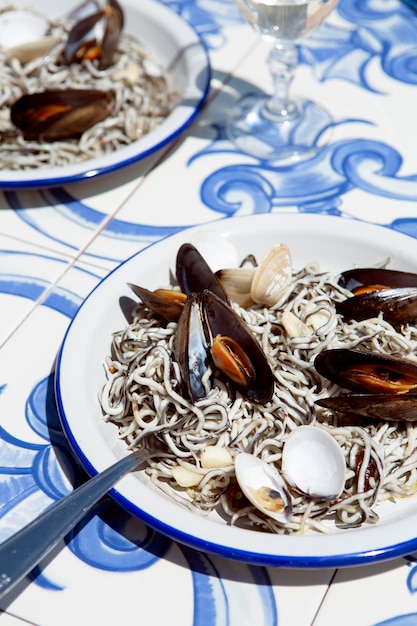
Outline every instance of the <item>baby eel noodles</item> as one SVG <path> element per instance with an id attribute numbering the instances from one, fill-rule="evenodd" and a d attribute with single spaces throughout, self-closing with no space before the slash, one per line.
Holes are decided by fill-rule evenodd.
<path id="1" fill-rule="evenodd" d="M 232 524 L 282 534 L 301 534 L 310 531 L 329 532 L 332 527 L 349 528 L 377 521 L 376 505 L 382 501 L 414 494 L 417 483 L 417 427 L 413 423 L 379 422 L 351 425 L 314 406 L 316 400 L 338 394 L 338 387 L 320 379 L 313 366 L 315 356 L 325 348 L 359 348 L 397 355 L 416 361 L 417 328 L 408 326 L 399 332 L 380 318 L 357 322 L 344 322 L 335 312 L 334 304 L 346 298 L 349 293 L 337 284 L 337 277 L 329 273 L 321 273 L 314 264 L 294 273 L 286 294 L 273 309 L 256 305 L 246 310 L 232 305 L 246 321 L 262 346 L 273 369 L 276 383 L 272 400 L 264 406 L 252 404 L 219 380 L 205 399 L 192 403 L 181 395 L 178 367 L 171 354 L 177 324 L 173 322 L 163 324 L 141 305 L 137 307 L 133 323 L 113 336 L 111 355 L 105 362 L 107 381 L 99 397 L 105 420 L 116 423 L 121 437 L 130 449 L 145 447 L 156 451 L 146 470 L 152 482 L 172 498 L 195 512 L 206 514 L 215 509 Z M 290 433 L 299 426 L 313 422 L 333 435 L 343 450 L 347 467 L 345 487 L 338 501 L 326 502 L 295 495 L 293 516 L 288 524 L 281 524 L 257 511 L 241 494 L 234 476 L 233 458 L 240 449 L 281 467 L 282 448 Z M 206 456 L 213 448 L 225 457 L 221 462 L 210 463 Z M 302 321 L 296 328 L 288 321 L 289 311 Z"/>
<path id="2" fill-rule="evenodd" d="M 63 17 L 52 23 L 50 34 L 58 39 L 59 43 L 47 54 L 24 64 L 0 48 L 0 165 L 2 169 L 19 170 L 64 166 L 107 155 L 139 139 L 157 127 L 179 102 L 179 94 L 175 92 L 165 72 L 148 56 L 139 43 L 127 34 L 122 33 L 113 64 L 106 70 L 99 69 L 94 61 L 85 60 L 80 64 L 65 65 L 62 61 L 63 49 L 72 24 Z M 113 114 L 83 133 L 81 139 L 49 142 L 25 140 L 10 122 L 10 106 L 24 94 L 65 88 L 70 89 L 95 89 L 116 94 Z"/>

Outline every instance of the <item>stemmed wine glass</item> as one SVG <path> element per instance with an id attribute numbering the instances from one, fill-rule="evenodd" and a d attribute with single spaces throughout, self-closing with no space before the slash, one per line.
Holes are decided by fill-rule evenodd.
<path id="1" fill-rule="evenodd" d="M 273 96 L 264 96 L 250 95 L 243 98 L 233 107 L 226 124 L 226 131 L 229 138 L 240 150 L 261 159 L 271 159 L 289 162 L 313 156 L 320 147 L 332 120 L 328 112 L 312 100 L 290 98 L 289 89 L 298 60 L 297 41 L 310 33 L 322 22 L 337 4 L 338 0 L 235 0 L 240 11 L 245 19 L 266 41 L 273 42 L 274 46 L 268 58 L 268 64 L 273 79 L 274 91 Z"/>

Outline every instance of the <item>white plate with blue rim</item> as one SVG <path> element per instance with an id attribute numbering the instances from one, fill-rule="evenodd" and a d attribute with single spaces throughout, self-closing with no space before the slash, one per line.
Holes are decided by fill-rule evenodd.
<path id="1" fill-rule="evenodd" d="M 62 424 L 73 452 L 90 475 L 95 475 L 128 453 L 125 445 L 118 437 L 116 426 L 103 420 L 97 396 L 105 381 L 104 360 L 109 353 L 112 332 L 125 327 L 126 321 L 118 303 L 121 296 L 133 297 L 127 282 L 133 282 L 152 289 L 167 283 L 179 247 L 183 242 L 201 240 L 201 234 L 216 233 L 232 242 L 241 258 L 252 252 L 260 259 L 274 244 L 285 242 L 291 249 L 294 268 L 301 268 L 310 261 L 319 262 L 321 271 L 329 270 L 336 273 L 354 267 L 375 265 L 392 256 L 391 268 L 417 272 L 417 247 L 414 239 L 384 227 L 339 217 L 301 214 L 270 214 L 227 219 L 180 232 L 147 248 L 126 261 L 101 282 L 83 303 L 68 330 L 58 357 L 56 373 L 56 396 Z M 409 554 L 417 550 L 417 497 L 403 498 L 395 502 L 385 502 L 375 507 L 379 517 L 378 523 L 342 530 L 329 523 L 328 534 L 313 532 L 303 535 L 278 535 L 230 526 L 214 512 L 207 517 L 194 514 L 151 486 L 144 471 L 137 471 L 122 479 L 111 492 L 112 497 L 127 511 L 158 531 L 177 541 L 202 551 L 253 564 L 304 569 L 354 566 L 382 561 Z"/>
<path id="2" fill-rule="evenodd" d="M 123 10 L 125 20 L 124 31 L 135 38 L 140 43 L 150 59 L 156 62 L 170 77 L 172 85 L 180 94 L 179 102 L 165 119 L 156 128 L 135 141 L 108 154 L 81 162 L 62 166 L 42 166 L 31 169 L 19 170 L 0 168 L 0 189 L 27 188 L 38 188 L 55 186 L 90 180 L 106 174 L 112 173 L 136 163 L 163 148 L 181 136 L 197 117 L 207 97 L 211 74 L 207 51 L 199 36 L 193 27 L 175 12 L 157 0 L 121 0 L 120 4 Z M 36 0 L 36 10 L 42 15 L 52 19 L 67 14 L 80 4 L 75 0 L 62 0 L 58 3 L 51 0 Z M 12 4 L 14 8 L 26 8 L 29 3 L 25 0 L 14 0 Z M 0 0 L 0 9 L 7 4 Z"/>

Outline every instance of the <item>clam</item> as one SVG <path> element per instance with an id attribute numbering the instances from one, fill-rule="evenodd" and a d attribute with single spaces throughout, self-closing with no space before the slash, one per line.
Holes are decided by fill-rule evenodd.
<path id="1" fill-rule="evenodd" d="M 282 474 L 289 485 L 299 492 L 312 498 L 323 500 L 336 500 L 342 492 L 345 484 L 346 468 L 345 459 L 341 448 L 334 437 L 327 432 L 317 427 L 309 425 L 298 426 L 290 435 L 283 448 L 282 461 Z"/>
<path id="2" fill-rule="evenodd" d="M 190 243 L 199 251 L 214 273 L 222 267 L 238 267 L 239 263 L 239 258 L 237 250 L 234 244 L 227 237 L 212 230 L 206 229 L 202 229 L 195 232 L 190 236 Z"/>
<path id="3" fill-rule="evenodd" d="M 258 510 L 282 524 L 286 524 L 290 519 L 292 515 L 292 498 L 284 481 L 276 468 L 272 465 L 267 463 L 259 458 L 244 452 L 240 452 L 235 459 L 235 468 L 236 478 L 242 491 L 247 498 Z"/>
<path id="4" fill-rule="evenodd" d="M 364 393 L 401 394 L 407 393 L 417 388 L 417 364 L 392 355 L 352 349 L 329 349 L 321 352 L 314 361 L 314 367 L 320 375 L 343 388 Z"/>
<path id="5" fill-rule="evenodd" d="M 40 139 L 50 141 L 74 138 L 80 137 L 84 131 L 106 118 L 112 112 L 114 101 L 114 95 L 100 90 L 84 89 L 68 89 L 64 90 L 49 90 L 25 95 L 18 99 L 11 107 L 11 121 L 17 128 L 21 130 L 26 140 Z"/>
<path id="6" fill-rule="evenodd" d="M 232 267 L 220 269 L 216 272 L 216 276 L 219 280 L 224 290 L 231 301 L 236 303 L 243 308 L 247 308 L 254 304 L 251 294 L 251 287 L 256 268 L 252 267 Z"/>
<path id="7" fill-rule="evenodd" d="M 273 306 L 278 303 L 280 299 L 287 289 L 291 281 L 292 269 L 291 253 L 288 247 L 284 244 L 280 244 L 271 249 L 257 268 L 253 276 L 250 293 L 254 302 L 268 306 Z"/>
<path id="8" fill-rule="evenodd" d="M 49 26 L 48 21 L 43 17 L 31 11 L 23 9 L 10 9 L 0 13 L 0 37 L 1 47 L 6 49 L 8 58 L 14 57 L 18 58 L 22 64 L 24 64 L 49 52 L 59 41 L 56 37 L 48 36 L 47 33 Z"/>
<path id="9" fill-rule="evenodd" d="M 270 249 L 259 266 L 253 267 L 248 266 L 225 268 L 218 270 L 216 274 L 229 298 L 243 307 L 247 308 L 255 303 L 267 306 L 275 306 L 285 293 L 290 283 L 292 275 L 292 264 L 290 250 L 285 244 L 280 244 Z"/>

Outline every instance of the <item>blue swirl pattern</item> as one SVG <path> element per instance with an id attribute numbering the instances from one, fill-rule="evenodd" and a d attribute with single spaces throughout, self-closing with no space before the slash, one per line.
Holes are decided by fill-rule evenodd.
<path id="1" fill-rule="evenodd" d="M 256 160 L 239 163 L 239 155 L 225 138 L 223 126 L 217 122 L 211 126 L 216 139 L 189 158 L 188 168 L 203 160 L 207 165 L 206 174 L 200 185 L 200 199 L 214 219 L 231 217 L 241 212 L 262 213 L 289 210 L 347 216 L 344 200 L 348 193 L 359 190 L 365 194 L 401 201 L 417 201 L 417 174 L 401 175 L 402 155 L 395 147 L 381 141 L 359 137 L 336 140 L 312 159 L 285 168 Z M 310 66 L 320 81 L 341 80 L 367 91 L 377 93 L 379 88 L 368 78 L 367 69 L 371 62 L 378 62 L 383 74 L 404 84 L 417 85 L 417 17 L 396 0 L 341 0 L 338 9 L 339 22 L 326 24 L 300 47 L 300 62 Z M 36 384 L 26 400 L 25 419 L 39 443 L 25 442 L 0 426 L 0 541 L 15 531 L 15 519 L 27 516 L 31 496 L 38 494 L 45 506 L 59 499 L 87 477 L 74 461 L 61 430 L 52 392 L 52 375 L 48 374 Z M 95 233 L 105 225 L 100 235 L 109 242 L 107 254 L 85 254 L 98 260 L 116 262 L 123 260 L 112 253 L 112 242 L 133 242 L 137 249 L 184 228 L 173 224 L 155 225 L 118 219 L 108 221 L 105 212 L 88 205 L 88 200 L 79 200 L 68 189 L 58 188 L 39 192 L 39 203 L 49 205 L 49 212 L 43 213 L 27 208 L 18 191 L 5 192 L 4 199 L 19 220 L 50 244 L 58 243 L 70 251 L 78 250 L 80 233 L 85 236 Z M 91 567 L 107 571 L 138 571 L 153 567 L 172 547 L 170 540 L 147 528 L 137 520 L 133 520 L 106 498 L 67 538 L 68 549 L 79 559 Z M 240 607 L 232 603 L 233 594 L 226 591 L 227 580 L 235 576 L 234 565 L 180 546 L 180 550 L 191 571 L 194 600 L 193 626 L 227 626 L 238 623 L 246 601 L 242 598 Z M 52 288 L 49 275 L 41 269 L 31 274 L 22 268 L 11 275 L 7 268 L 13 251 L 1 250 L 0 293 L 35 301 L 44 298 L 41 305 L 70 321 L 85 295 L 76 289 L 60 286 Z M 220 50 L 226 43 L 226 28 L 242 21 L 232 1 L 211 2 L 209 13 L 203 0 L 164 0 L 193 24 L 211 50 Z M 278 612 L 267 569 L 239 565 L 251 583 L 251 601 L 258 608 L 258 622 L 270 626 L 278 625 Z M 387 226 L 417 238 L 417 220 L 412 217 L 397 217 Z M 234 154 L 238 163 L 210 171 L 210 156 Z M 415 613 L 397 617 L 374 626 L 406 626 L 416 622 Z M 62 588 L 38 569 L 33 573 L 37 584 L 57 592 Z M 338 123 L 355 128 L 372 126 L 372 120 L 350 118 Z M 99 274 L 77 267 L 74 271 L 84 275 L 93 288 L 100 278 Z M 416 569 L 411 568 L 407 582 L 410 592 L 417 590 Z M 36 260 L 64 266 L 64 260 L 39 254 Z M 14 257 L 29 260 L 32 255 L 22 253 Z M 8 384 L 0 380 L 0 395 Z"/>

